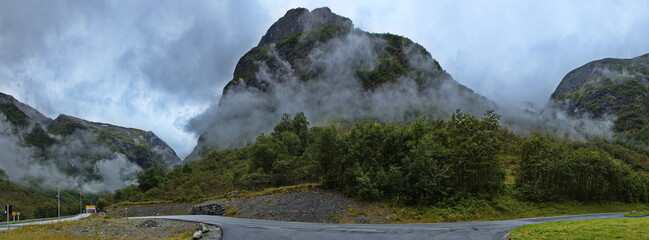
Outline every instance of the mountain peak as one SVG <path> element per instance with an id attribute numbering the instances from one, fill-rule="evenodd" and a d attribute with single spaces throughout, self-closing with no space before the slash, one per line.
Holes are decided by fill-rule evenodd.
<path id="1" fill-rule="evenodd" d="M 233 146 L 249 141 L 260 133 L 268 132 L 284 113 L 292 114 L 303 112 L 315 124 L 322 124 L 328 121 L 356 121 L 366 119 L 379 119 L 391 122 L 401 122 L 424 114 L 444 116 L 459 108 L 466 112 L 480 114 L 494 106 L 490 101 L 457 82 L 447 73 L 424 47 L 405 37 L 387 33 L 370 33 L 354 27 L 351 20 L 333 13 L 327 8 L 320 8 L 309 11 L 303 8 L 290 10 L 270 27 L 259 43 L 240 58 L 235 67 L 232 80 L 226 85 L 215 113 L 191 121 L 190 128 L 201 134 L 197 146 L 187 159 L 197 159 L 211 148 Z"/>
<path id="2" fill-rule="evenodd" d="M 269 45 L 276 42 L 284 39 L 297 32 L 326 25 L 340 25 L 352 28 L 353 24 L 350 19 L 340 16 L 334 13 L 327 7 L 323 7 L 321 8 L 317 8 L 311 11 L 304 8 L 297 8 L 289 10 L 285 15 L 273 24 L 259 42 L 259 46 Z"/>

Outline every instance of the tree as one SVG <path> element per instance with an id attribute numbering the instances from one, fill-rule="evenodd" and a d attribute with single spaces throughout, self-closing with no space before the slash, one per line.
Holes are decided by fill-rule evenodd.
<path id="1" fill-rule="evenodd" d="M 302 112 L 298 112 L 295 116 L 292 121 L 291 124 L 293 128 L 293 132 L 299 137 L 300 141 L 300 153 L 302 153 L 305 149 L 308 144 L 308 133 L 309 123 L 307 120 L 306 116 Z"/>
<path id="2" fill-rule="evenodd" d="M 138 175 L 138 187 L 142 192 L 146 192 L 148 190 L 156 187 L 166 179 L 166 170 L 161 167 L 152 167 L 145 170 Z"/>
<path id="3" fill-rule="evenodd" d="M 408 155 L 403 161 L 403 176 L 408 187 L 403 188 L 408 202 L 423 204 L 429 204 L 444 200 L 447 197 L 453 193 L 453 186 L 450 181 L 453 173 L 454 162 L 452 160 L 452 151 L 441 144 L 432 134 L 428 134 L 418 141 L 417 145 Z"/>
<path id="4" fill-rule="evenodd" d="M 500 127 L 498 123 L 500 116 L 496 114 L 492 111 L 488 111 L 483 119 L 479 119 L 471 115 L 461 113 L 459 110 L 451 116 L 451 120 L 448 122 L 446 134 L 446 146 L 452 149 L 453 156 L 458 165 L 455 169 L 454 178 L 454 184 L 459 190 L 471 193 L 481 193 L 491 194 L 501 189 L 504 178 L 504 170 L 496 155 L 502 148 L 501 134 Z"/>
<path id="5" fill-rule="evenodd" d="M 282 146 L 278 140 L 272 136 L 266 136 L 262 134 L 258 137 L 252 146 L 251 167 L 252 172 L 258 169 L 265 173 L 270 173 L 272 169 L 274 162 L 278 160 L 283 151 Z"/>

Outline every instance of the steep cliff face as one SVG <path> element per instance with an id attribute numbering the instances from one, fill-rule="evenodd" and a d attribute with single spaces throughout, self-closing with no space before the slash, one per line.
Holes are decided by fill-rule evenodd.
<path id="1" fill-rule="evenodd" d="M 552 95 L 552 100 L 560 107 L 566 109 L 570 113 L 576 116 L 588 115 L 597 118 L 607 116 L 614 116 L 616 120 L 614 126 L 615 131 L 636 140 L 649 143 L 649 53 L 632 59 L 617 59 L 609 58 L 591 62 L 568 73 L 563 79 Z"/>
<path id="2" fill-rule="evenodd" d="M 232 146 L 249 141 L 260 133 L 268 131 L 278 121 L 282 113 L 304 112 L 311 122 L 317 124 L 329 121 L 353 121 L 370 118 L 386 121 L 405 121 L 423 115 L 445 115 L 459 108 L 466 112 L 480 114 L 486 110 L 494 108 L 495 104 L 455 81 L 422 46 L 404 37 L 391 34 L 370 33 L 354 28 L 351 20 L 333 13 L 327 8 L 310 10 L 300 8 L 291 10 L 271 26 L 258 45 L 241 57 L 234 70 L 233 78 L 225 87 L 217 107 L 209 110 L 190 124 L 201 135 L 197 146 L 187 159 L 196 159 L 211 148 Z"/>

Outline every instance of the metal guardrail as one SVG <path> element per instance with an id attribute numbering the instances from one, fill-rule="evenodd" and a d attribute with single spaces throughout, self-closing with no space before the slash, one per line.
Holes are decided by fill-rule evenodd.
<path id="1" fill-rule="evenodd" d="M 0 222 L 0 226 L 7 225 L 17 224 L 24 223 L 34 222 L 41 221 L 53 220 L 64 219 L 74 217 L 81 215 L 82 214 L 75 214 L 77 215 L 72 215 L 57 217 L 47 218 L 31 219 L 27 219 L 19 221 Z"/>

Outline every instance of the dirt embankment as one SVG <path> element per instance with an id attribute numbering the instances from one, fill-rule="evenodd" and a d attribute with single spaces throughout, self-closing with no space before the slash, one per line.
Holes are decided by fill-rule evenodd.
<path id="1" fill-rule="evenodd" d="M 116 218 L 143 216 L 175 215 L 184 215 L 189 214 L 189 212 L 197 203 L 163 203 L 161 204 L 143 204 L 133 205 L 111 206 L 106 210 L 108 217 Z"/>
<path id="2" fill-rule="evenodd" d="M 108 208 L 108 214 L 112 217 L 124 217 L 128 210 L 128 216 L 182 215 L 189 214 L 194 207 L 216 206 L 217 209 L 225 209 L 225 211 L 215 211 L 219 214 L 234 217 L 286 221 L 333 223 L 389 223 L 395 220 L 396 214 L 379 204 L 373 203 L 361 203 L 336 191 L 311 188 L 285 192 L 272 193 L 250 197 L 237 197 L 211 200 L 199 203 L 172 203 L 137 205 L 131 205 Z"/>

